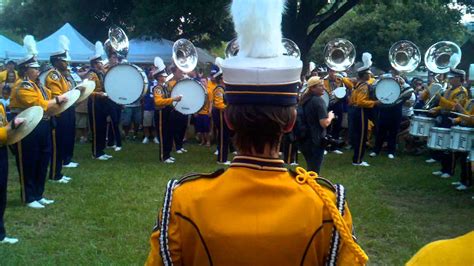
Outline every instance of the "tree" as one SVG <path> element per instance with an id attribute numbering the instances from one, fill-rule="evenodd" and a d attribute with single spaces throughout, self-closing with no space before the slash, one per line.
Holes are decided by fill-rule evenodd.
<path id="1" fill-rule="evenodd" d="M 322 63 L 322 53 L 325 44 L 332 39 L 339 37 L 350 40 L 355 46 L 359 56 L 366 51 L 372 53 L 374 65 L 386 70 L 390 67 L 388 60 L 388 52 L 392 44 L 400 40 L 409 40 L 417 44 L 423 54 L 435 42 L 443 40 L 450 40 L 461 45 L 466 33 L 460 22 L 460 11 L 448 8 L 447 1 L 391 1 L 393 2 L 366 4 L 361 5 L 350 12 L 326 31 L 314 44 L 309 57 L 319 63 Z"/>

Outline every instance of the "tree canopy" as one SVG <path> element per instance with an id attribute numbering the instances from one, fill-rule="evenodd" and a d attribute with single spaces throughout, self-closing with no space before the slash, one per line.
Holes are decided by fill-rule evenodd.
<path id="1" fill-rule="evenodd" d="M 68 21 L 91 41 L 106 40 L 108 27 L 115 24 L 124 27 L 129 37 L 145 36 L 170 39 L 187 38 L 198 46 L 210 49 L 218 47 L 235 36 L 228 10 L 231 0 L 100 0 L 10 0 L 0 20 L 0 32 L 18 41 L 26 34 L 32 34 L 39 40 L 52 33 Z M 302 59 L 306 64 L 309 58 L 320 62 L 321 54 L 325 43 L 334 37 L 343 37 L 352 41 L 356 46 L 358 52 L 369 51 L 373 53 L 375 62 L 385 66 L 386 54 L 392 43 L 401 39 L 410 39 L 424 49 L 436 40 L 447 40 L 460 41 L 465 34 L 460 23 L 460 11 L 447 8 L 451 0 L 287 0 L 287 7 L 284 15 L 282 28 L 284 36 L 296 42 L 302 52 Z M 472 0 L 457 0 L 459 4 L 472 8 L 474 4 Z"/>

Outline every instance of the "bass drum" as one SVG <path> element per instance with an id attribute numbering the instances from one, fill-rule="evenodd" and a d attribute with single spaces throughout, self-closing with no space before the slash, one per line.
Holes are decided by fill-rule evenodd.
<path id="1" fill-rule="evenodd" d="M 108 97 L 117 104 L 122 105 L 131 104 L 141 99 L 147 91 L 148 81 L 144 71 L 139 67 L 135 65 L 126 63 L 127 64 L 118 64 L 109 69 L 104 78 L 104 87 Z"/>
<path id="2" fill-rule="evenodd" d="M 392 104 L 396 102 L 396 101 L 399 97 L 401 93 L 401 89 L 399 83 L 394 79 L 390 77 L 386 77 L 381 79 L 376 83 L 375 88 L 375 97 L 383 104 Z"/>
<path id="3" fill-rule="evenodd" d="M 173 88 L 171 93 L 171 97 L 173 98 L 178 96 L 182 96 L 181 101 L 175 103 L 174 108 L 179 112 L 186 115 L 194 114 L 200 111 L 204 106 L 207 100 L 207 91 L 199 82 L 192 79 L 185 78 L 177 82 Z"/>

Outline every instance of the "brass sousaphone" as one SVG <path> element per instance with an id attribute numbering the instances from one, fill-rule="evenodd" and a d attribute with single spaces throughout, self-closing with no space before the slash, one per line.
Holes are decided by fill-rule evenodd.
<path id="1" fill-rule="evenodd" d="M 428 69 L 432 72 L 438 74 L 443 74 L 449 72 L 451 68 L 455 68 L 460 62 L 462 54 L 460 47 L 456 44 L 452 42 L 448 41 L 441 41 L 432 45 L 426 52 L 424 56 L 425 64 Z M 425 103 L 424 109 L 430 109 L 434 106 L 437 105 L 436 100 L 438 94 L 443 94 L 447 87 L 446 83 L 442 84 L 442 81 L 439 81 L 435 76 L 435 82 L 431 85 L 429 90 L 430 94 L 430 99 Z"/>
<path id="2" fill-rule="evenodd" d="M 349 41 L 345 39 L 340 38 L 336 38 L 327 43 L 324 49 L 323 55 L 325 64 L 332 70 L 339 72 L 345 71 L 351 67 L 355 63 L 356 51 L 355 46 Z M 323 96 L 323 98 L 327 104 L 334 103 L 341 99 L 345 97 L 347 93 L 345 87 L 341 86 L 333 90 L 330 95 Z"/>

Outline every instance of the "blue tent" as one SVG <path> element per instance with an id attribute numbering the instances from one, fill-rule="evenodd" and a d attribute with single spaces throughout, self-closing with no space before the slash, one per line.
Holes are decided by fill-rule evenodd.
<path id="1" fill-rule="evenodd" d="M 0 35 L 0 59 L 19 59 L 17 58 L 12 57 L 12 54 L 18 54 L 22 53 L 23 49 L 22 46 L 11 40 L 7 38 L 2 35 Z"/>

